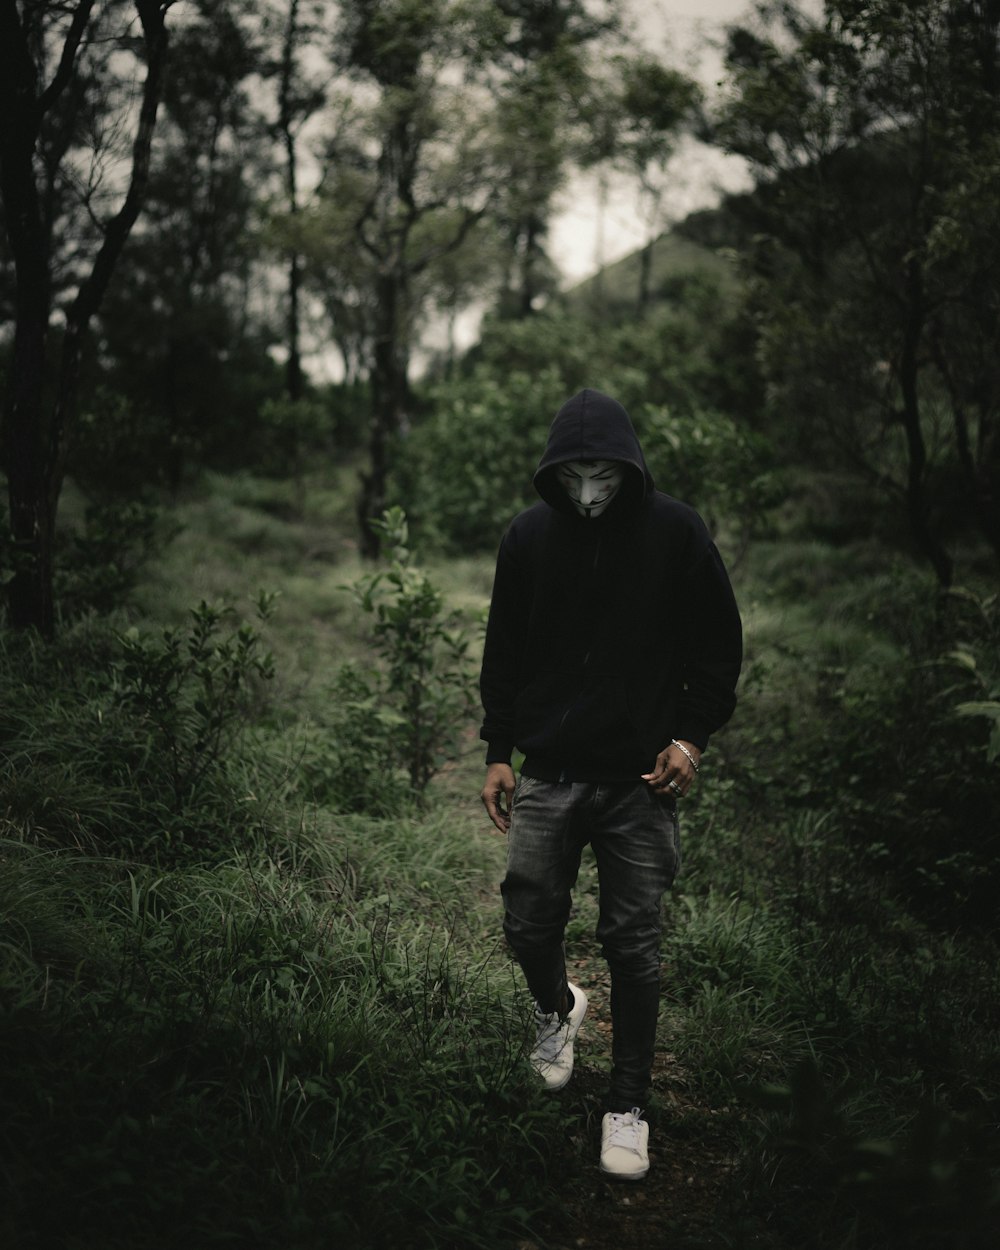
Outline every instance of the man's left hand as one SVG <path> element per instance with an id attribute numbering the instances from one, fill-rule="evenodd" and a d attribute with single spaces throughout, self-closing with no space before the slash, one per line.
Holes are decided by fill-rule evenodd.
<path id="1" fill-rule="evenodd" d="M 696 770 L 694 765 L 700 763 L 701 751 L 693 744 L 684 740 L 681 744 L 689 752 L 695 763 L 686 755 L 679 745 L 672 744 L 664 749 L 658 754 L 654 770 L 648 774 L 643 774 L 642 778 L 658 793 L 677 798 L 686 796 L 694 782 L 696 777 Z"/>

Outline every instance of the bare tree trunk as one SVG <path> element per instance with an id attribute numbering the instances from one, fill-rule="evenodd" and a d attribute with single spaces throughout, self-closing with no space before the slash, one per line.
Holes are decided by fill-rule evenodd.
<path id="1" fill-rule="evenodd" d="M 56 394 L 48 422 L 44 415 L 43 386 L 51 298 L 48 268 L 51 242 L 44 229 L 33 167 L 34 150 L 42 120 L 72 76 L 73 65 L 94 1 L 84 0 L 74 13 L 57 74 L 47 91 L 37 95 L 37 74 L 13 0 L 0 0 L 0 69 L 5 83 L 0 100 L 0 181 L 17 282 L 15 342 L 4 421 L 3 455 L 9 482 L 11 525 L 18 565 L 8 588 L 11 622 L 18 628 L 33 627 L 49 637 L 55 628 L 52 586 L 55 520 L 65 467 L 66 442 L 75 416 L 81 359 L 86 336 L 140 208 L 148 179 L 150 151 L 168 43 L 163 12 L 156 0 L 135 0 L 144 35 L 147 70 L 133 150 L 130 183 L 122 206 L 108 225 L 90 271 L 68 311 L 58 370 Z"/>
<path id="2" fill-rule="evenodd" d="M 609 192 L 609 178 L 606 168 L 602 165 L 598 169 L 597 186 L 597 198 L 594 251 L 594 277 L 591 289 L 593 304 L 599 309 L 603 307 L 605 299 L 606 235 Z"/>
<path id="3" fill-rule="evenodd" d="M 279 90 L 280 110 L 279 126 L 286 157 L 286 189 L 290 215 L 294 223 L 299 211 L 297 188 L 297 155 L 293 124 L 292 84 L 294 69 L 294 54 L 298 31 L 299 0 L 289 0 L 288 18 L 282 52 L 282 65 Z M 301 259 L 293 244 L 288 256 L 288 282 L 286 391 L 290 400 L 297 401 L 303 397 L 303 376 L 301 363 L 300 328 Z"/>
<path id="4" fill-rule="evenodd" d="M 523 251 L 521 258 L 520 286 L 518 300 L 519 317 L 526 318 L 532 316 L 535 311 L 535 300 L 540 292 L 540 285 L 538 271 L 543 258 L 541 241 L 544 233 L 543 222 L 533 213 L 529 213 L 522 222 Z"/>
<path id="5" fill-rule="evenodd" d="M 0 7 L 0 187 L 15 275 L 15 335 L 3 415 L 2 456 L 7 478 L 15 568 L 8 590 L 11 622 L 19 629 L 33 626 L 50 635 L 54 617 L 52 597 L 52 568 L 55 509 L 47 450 L 52 434 L 46 431 L 43 394 L 51 303 L 51 286 L 48 262 L 51 241 L 35 178 L 34 153 L 42 120 L 71 80 L 73 64 L 93 9 L 93 0 L 83 0 L 74 13 L 55 75 L 50 85 L 40 94 L 37 70 L 14 0 L 2 0 Z"/>
<path id="6" fill-rule="evenodd" d="M 638 312 L 644 312 L 650 304 L 652 282 L 654 238 L 650 237 L 643 246 L 640 253 L 640 264 L 638 294 Z"/>
<path id="7" fill-rule="evenodd" d="M 15 565 L 9 592 L 12 623 L 19 628 L 36 625 L 46 633 L 51 626 L 52 540 L 53 523 L 44 473 L 43 383 L 46 376 L 46 354 L 51 297 L 46 242 L 32 167 L 35 134 L 12 117 L 10 127 L 4 127 L 0 163 L 0 184 L 15 267 L 15 333 L 3 422 L 3 463 L 8 480 L 10 523 Z"/>
<path id="8" fill-rule="evenodd" d="M 980 531 L 1000 560 L 1000 494 L 997 489 L 997 483 L 991 479 L 989 462 L 979 448 L 973 448 L 967 411 L 939 337 L 935 335 L 932 339 L 934 358 L 950 398 L 955 430 L 956 447 L 975 519 Z M 980 436 L 987 425 L 989 411 L 987 403 L 981 403 Z"/>
<path id="9" fill-rule="evenodd" d="M 946 589 L 952 584 L 953 562 L 945 549 L 932 532 L 929 523 L 924 485 L 927 463 L 926 447 L 921 426 L 918 386 L 919 364 L 918 355 L 923 329 L 923 285 L 919 262 L 915 259 L 908 262 L 906 278 L 908 308 L 899 367 L 899 376 L 903 402 L 900 416 L 907 442 L 908 462 L 906 501 L 910 530 L 919 552 L 931 564 L 942 588 Z"/>
<path id="10" fill-rule="evenodd" d="M 376 327 L 371 375 L 372 405 L 369 438 L 369 470 L 361 474 L 362 489 L 359 504 L 359 517 L 361 536 L 361 554 L 368 559 L 376 559 L 380 552 L 380 537 L 370 522 L 380 519 L 386 507 L 392 441 L 403 427 L 410 405 L 407 341 L 401 324 L 406 298 L 406 277 L 396 265 L 379 275 L 376 294 Z"/>

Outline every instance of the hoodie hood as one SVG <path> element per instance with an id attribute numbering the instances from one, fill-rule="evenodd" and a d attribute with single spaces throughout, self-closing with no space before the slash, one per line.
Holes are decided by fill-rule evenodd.
<path id="1" fill-rule="evenodd" d="M 621 488 L 605 515 L 619 514 L 634 507 L 653 490 L 654 484 L 628 413 L 620 403 L 599 391 L 585 388 L 570 399 L 560 408 L 551 425 L 545 450 L 533 478 L 534 486 L 543 500 L 558 511 L 581 519 L 557 477 L 556 470 L 559 465 L 571 461 L 611 460 L 623 464 L 626 470 Z"/>

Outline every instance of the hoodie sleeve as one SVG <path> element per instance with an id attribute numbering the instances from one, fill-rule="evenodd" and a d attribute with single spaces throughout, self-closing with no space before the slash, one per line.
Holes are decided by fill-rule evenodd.
<path id="1" fill-rule="evenodd" d="M 521 661 L 530 605 L 528 581 L 519 556 L 515 530 L 513 526 L 505 534 L 499 549 L 486 633 L 480 683 L 480 691 L 485 714 L 480 736 L 487 744 L 486 763 L 510 762 L 514 746 L 514 709 L 521 678 Z"/>
<path id="2" fill-rule="evenodd" d="M 718 551 L 712 543 L 692 571 L 686 620 L 686 639 L 682 694 L 680 699 L 675 736 L 704 750 L 711 735 L 729 720 L 736 705 L 736 688 L 742 661 L 742 627 L 738 609 L 728 576 Z"/>

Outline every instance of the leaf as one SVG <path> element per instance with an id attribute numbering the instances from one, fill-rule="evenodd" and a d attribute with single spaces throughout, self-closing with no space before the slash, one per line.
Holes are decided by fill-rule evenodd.
<path id="1" fill-rule="evenodd" d="M 995 721 L 1000 721 L 1000 701 L 968 701 L 957 705 L 954 710 L 956 714 L 964 716 L 984 716 Z"/>

